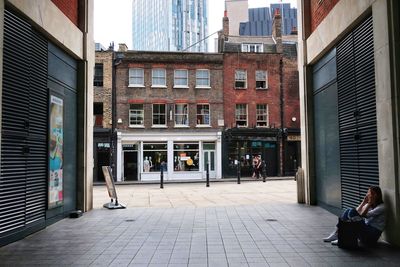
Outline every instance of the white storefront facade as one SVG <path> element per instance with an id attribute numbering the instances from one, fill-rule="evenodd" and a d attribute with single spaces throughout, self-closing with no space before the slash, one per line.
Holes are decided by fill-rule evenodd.
<path id="1" fill-rule="evenodd" d="M 222 179 L 222 149 L 221 138 L 222 132 L 218 131 L 195 132 L 172 132 L 140 133 L 118 132 L 117 137 L 117 181 L 160 181 L 161 168 L 163 169 L 164 179 L 166 181 L 200 180 L 206 178 L 207 162 L 208 164 L 210 179 Z"/>

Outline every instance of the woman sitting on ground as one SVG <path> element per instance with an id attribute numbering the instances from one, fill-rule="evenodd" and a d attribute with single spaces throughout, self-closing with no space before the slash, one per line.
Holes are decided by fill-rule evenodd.
<path id="1" fill-rule="evenodd" d="M 363 244 L 370 245 L 374 245 L 377 241 L 381 235 L 384 229 L 385 225 L 385 209 L 382 196 L 382 192 L 379 186 L 371 186 L 368 191 L 361 204 L 355 209 L 348 209 L 344 211 L 340 218 L 345 221 L 361 221 L 361 225 L 358 237 Z M 336 230 L 327 237 L 323 239 L 326 242 L 330 242 L 334 245 L 337 245 L 338 233 L 337 227 Z"/>

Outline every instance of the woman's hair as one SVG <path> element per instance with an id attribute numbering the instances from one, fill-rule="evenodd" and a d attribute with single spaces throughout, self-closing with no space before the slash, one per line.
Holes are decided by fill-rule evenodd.
<path id="1" fill-rule="evenodd" d="M 377 202 L 376 205 L 378 205 L 382 203 L 383 203 L 383 199 L 382 192 L 381 188 L 378 186 L 370 186 L 372 187 L 368 188 L 376 194 L 376 198 Z"/>

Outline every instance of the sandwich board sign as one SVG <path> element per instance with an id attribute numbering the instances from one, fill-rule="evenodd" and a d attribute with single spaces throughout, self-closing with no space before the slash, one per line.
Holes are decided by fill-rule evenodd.
<path id="1" fill-rule="evenodd" d="M 118 199 L 115 187 L 114 180 L 112 176 L 111 168 L 108 166 L 102 166 L 102 170 L 104 175 L 108 194 L 111 200 L 110 202 L 103 205 L 103 207 L 110 209 L 122 209 L 126 208 L 126 206 L 118 202 Z"/>

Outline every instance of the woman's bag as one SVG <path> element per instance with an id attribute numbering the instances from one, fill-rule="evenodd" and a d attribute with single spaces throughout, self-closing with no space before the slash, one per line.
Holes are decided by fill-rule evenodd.
<path id="1" fill-rule="evenodd" d="M 358 247 L 358 239 L 361 227 L 362 221 L 345 221 L 340 218 L 339 217 L 338 226 L 338 245 L 340 248 L 347 249 L 357 249 Z"/>

